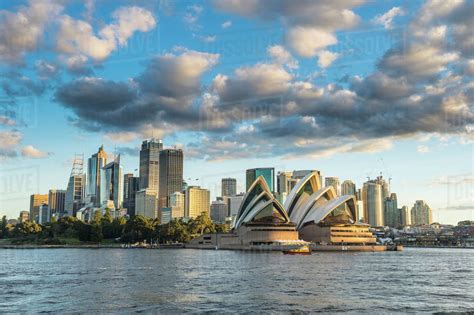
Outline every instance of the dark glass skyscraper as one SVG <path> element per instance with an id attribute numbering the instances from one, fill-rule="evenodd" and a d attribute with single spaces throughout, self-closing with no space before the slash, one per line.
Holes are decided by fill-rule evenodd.
<path id="1" fill-rule="evenodd" d="M 143 141 L 140 152 L 140 164 L 139 171 L 140 185 L 140 189 L 151 189 L 157 192 L 159 191 L 159 173 L 160 169 L 159 164 L 160 150 L 164 149 L 162 141 L 152 138 L 152 139 Z"/>
<path id="2" fill-rule="evenodd" d="M 135 209 L 136 192 L 139 190 L 139 179 L 138 177 L 134 177 L 133 174 L 125 174 L 124 177 L 124 192 L 123 194 L 124 198 L 123 205 L 127 210 L 127 214 L 131 216 L 133 216 L 136 214 Z"/>
<path id="3" fill-rule="evenodd" d="M 96 154 L 94 154 L 88 159 L 87 180 L 87 193 L 88 201 L 92 202 L 96 206 L 101 206 L 100 195 L 101 173 L 102 169 L 107 163 L 107 155 L 102 145 Z"/>
<path id="4" fill-rule="evenodd" d="M 247 192 L 248 190 L 252 184 L 259 176 L 263 176 L 267 183 L 271 191 L 274 192 L 274 184 L 275 172 L 274 168 L 256 168 L 254 169 L 248 169 L 246 172 L 246 188 Z"/>
<path id="5" fill-rule="evenodd" d="M 159 159 L 160 163 L 159 172 L 159 208 L 169 207 L 169 203 L 170 195 L 175 192 L 182 190 L 183 184 L 183 151 L 180 149 L 167 149 L 160 151 Z"/>
<path id="6" fill-rule="evenodd" d="M 222 179 L 221 196 L 232 196 L 236 194 L 236 188 L 237 182 L 235 178 L 224 178 Z"/>

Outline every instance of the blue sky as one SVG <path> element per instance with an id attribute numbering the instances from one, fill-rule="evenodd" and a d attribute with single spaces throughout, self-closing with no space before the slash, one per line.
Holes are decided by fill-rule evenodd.
<path id="1" fill-rule="evenodd" d="M 154 136 L 163 138 L 165 146 L 182 146 L 185 156 L 185 178 L 210 189 L 215 197 L 220 190 L 220 177 L 237 177 L 239 189 L 243 190 L 245 168 L 273 165 L 277 170 L 318 169 L 325 175 L 354 180 L 359 188 L 368 176 L 375 177 L 381 172 L 392 179 L 392 191 L 397 193 L 400 205 L 412 206 L 416 199 L 424 199 L 434 209 L 434 220 L 449 223 L 474 218 L 473 189 L 473 81 L 474 69 L 472 27 L 473 3 L 468 1 L 221 1 L 11 1 L 0 4 L 0 195 L 0 214 L 15 218 L 20 210 L 28 209 L 30 193 L 45 193 L 51 188 L 65 189 L 74 153 L 83 153 L 87 159 L 102 143 L 108 153 L 121 153 L 125 173 L 138 169 L 138 147 L 143 139 Z"/>

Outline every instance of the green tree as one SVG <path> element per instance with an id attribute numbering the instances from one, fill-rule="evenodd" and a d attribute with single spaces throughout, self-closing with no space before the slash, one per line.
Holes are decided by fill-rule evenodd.
<path id="1" fill-rule="evenodd" d="M 192 235 L 197 235 L 195 234 L 201 235 L 205 233 L 214 233 L 215 231 L 215 226 L 212 221 L 208 214 L 205 211 L 198 216 L 190 221 L 188 225 L 189 226 L 189 230 Z"/>
<path id="2" fill-rule="evenodd" d="M 7 220 L 6 216 L 3 216 L 1 221 L 0 222 L 0 239 L 7 238 L 8 236 L 7 224 Z"/>
<path id="3" fill-rule="evenodd" d="M 100 224 L 102 217 L 102 212 L 99 208 L 99 210 L 96 210 L 93 215 L 93 223 Z"/>
<path id="4" fill-rule="evenodd" d="M 150 242 L 155 235 L 155 231 L 153 221 L 147 218 L 140 215 L 136 215 L 125 224 L 123 234 L 121 238 L 123 242 L 133 243 L 142 241 L 146 240 Z"/>
<path id="5" fill-rule="evenodd" d="M 40 234 L 42 230 L 42 226 L 34 222 L 28 221 L 27 221 L 16 224 L 13 229 L 12 234 L 14 237 L 23 237 L 33 235 L 38 235 Z"/>
<path id="6" fill-rule="evenodd" d="M 98 243 L 102 241 L 103 239 L 102 227 L 100 223 L 93 223 L 91 224 L 90 237 L 90 241 L 93 242 Z"/>

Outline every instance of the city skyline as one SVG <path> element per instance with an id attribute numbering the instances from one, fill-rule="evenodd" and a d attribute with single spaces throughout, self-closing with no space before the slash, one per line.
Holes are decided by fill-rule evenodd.
<path id="1" fill-rule="evenodd" d="M 460 26 L 470 23 L 463 12 L 472 11 L 472 3 L 459 1 L 444 9 L 435 2 L 399 1 L 322 7 L 316 3 L 303 8 L 295 5 L 269 7 L 267 17 L 258 2 L 184 2 L 170 3 L 160 2 L 104 4 L 98 2 L 92 7 L 54 2 L 14 1 L 3 5 L 1 24 L 9 35 L 0 35 L 0 66 L 3 76 L 0 92 L 0 215 L 15 217 L 28 208 L 31 194 L 46 194 L 52 189 L 67 190 L 74 153 L 83 153 L 87 160 L 103 142 L 107 153 L 120 154 L 124 173 L 137 173 L 141 140 L 154 137 L 162 139 L 167 148 L 182 148 L 185 155 L 183 176 L 189 185 L 198 185 L 211 191 L 211 201 L 220 194 L 221 178 L 237 178 L 237 193 L 245 190 L 245 169 L 275 167 L 275 172 L 308 169 L 319 169 L 324 177 L 337 177 L 341 183 L 351 179 L 359 189 L 368 178 L 374 179 L 382 173 L 386 179 L 391 178 L 391 191 L 397 194 L 398 206 L 411 208 L 417 200 L 425 200 L 433 209 L 433 221 L 448 223 L 474 219 L 472 77 L 474 70 L 469 48 L 463 45 L 468 39 Z M 325 18 L 308 21 L 306 13 L 319 18 L 318 12 L 333 12 Z M 29 25 L 22 29 L 20 16 L 27 16 Z M 14 41 L 15 35 L 25 41 Z M 87 49 L 92 41 L 95 49 Z"/>

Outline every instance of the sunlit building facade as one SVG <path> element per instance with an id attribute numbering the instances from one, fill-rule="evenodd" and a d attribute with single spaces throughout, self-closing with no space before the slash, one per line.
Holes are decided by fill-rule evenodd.
<path id="1" fill-rule="evenodd" d="M 195 218 L 203 213 L 210 215 L 210 191 L 202 188 L 198 186 L 189 186 L 186 192 L 185 201 L 185 217 L 191 218 Z"/>
<path id="2" fill-rule="evenodd" d="M 412 225 L 429 225 L 433 222 L 432 215 L 432 210 L 425 201 L 421 200 L 417 200 L 411 210 L 411 217 Z"/>
<path id="3" fill-rule="evenodd" d="M 97 153 L 93 154 L 88 160 L 87 169 L 87 180 L 86 191 L 88 202 L 92 203 L 94 206 L 98 207 L 101 205 L 100 196 L 101 192 L 100 188 L 101 182 L 101 173 L 102 169 L 107 163 L 107 155 L 104 149 L 101 145 Z"/>
<path id="4" fill-rule="evenodd" d="M 101 182 L 100 187 L 101 195 L 100 193 L 101 206 L 109 205 L 111 200 L 113 203 L 115 210 L 122 208 L 123 200 L 123 180 L 122 167 L 120 163 L 120 154 L 114 160 L 103 167 L 101 173 Z"/>
<path id="5" fill-rule="evenodd" d="M 275 178 L 275 169 L 273 168 L 255 168 L 253 169 L 247 169 L 246 172 L 246 188 L 247 192 L 249 190 L 251 185 L 255 182 L 258 177 L 262 176 L 265 180 L 267 182 L 268 186 L 273 193 L 275 190 L 275 184 L 274 186 Z"/>

